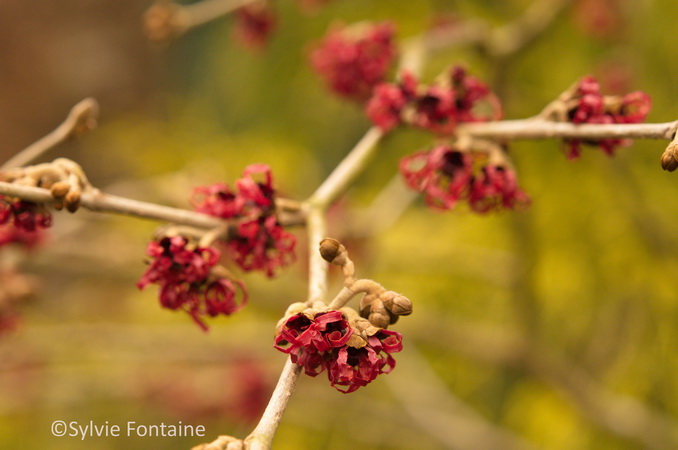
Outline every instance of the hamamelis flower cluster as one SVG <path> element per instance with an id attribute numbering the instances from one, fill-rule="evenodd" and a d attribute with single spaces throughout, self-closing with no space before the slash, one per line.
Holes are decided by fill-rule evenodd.
<path id="1" fill-rule="evenodd" d="M 547 119 L 558 121 L 567 121 L 577 124 L 614 124 L 639 123 L 644 121 L 651 108 L 651 99 L 646 93 L 638 91 L 619 96 L 606 96 L 601 93 L 600 86 L 596 79 L 591 76 L 587 76 L 563 93 L 555 103 L 547 107 L 551 112 L 546 115 Z M 627 139 L 607 138 L 598 140 L 587 140 L 573 139 L 565 140 L 567 158 L 574 159 L 580 156 L 582 144 L 596 146 L 609 155 L 613 155 L 618 147 L 629 145 L 631 141 Z"/>
<path id="2" fill-rule="evenodd" d="M 52 214 L 42 205 L 27 201 L 16 199 L 12 199 L 5 196 L 0 196 L 0 225 L 10 224 L 17 230 L 27 232 L 36 232 L 37 230 L 49 228 L 52 224 Z M 6 238 L 14 231 L 8 231 Z"/>
<path id="3" fill-rule="evenodd" d="M 196 211 L 224 219 L 234 219 L 238 224 L 225 242 L 228 256 L 245 271 L 260 270 L 271 278 L 279 268 L 289 265 L 294 261 L 296 240 L 295 236 L 285 231 L 277 219 L 275 200 L 275 189 L 270 168 L 263 164 L 252 164 L 244 170 L 243 177 L 237 180 L 233 190 L 225 182 L 195 189 L 192 202 Z M 264 178 L 258 182 L 255 177 Z"/>
<path id="4" fill-rule="evenodd" d="M 162 306 L 170 310 L 185 310 L 202 329 L 207 330 L 207 326 L 202 318 L 204 316 L 231 315 L 246 304 L 247 295 L 244 285 L 225 276 L 217 265 L 220 255 L 219 251 L 210 247 L 201 247 L 181 236 L 173 236 L 150 242 L 147 247 L 147 254 L 151 259 L 149 266 L 137 285 L 141 290 L 150 284 L 157 284 L 159 288 L 159 298 Z"/>
<path id="5" fill-rule="evenodd" d="M 358 24 L 350 27 L 336 26 L 330 30 L 323 40 L 310 55 L 311 65 L 322 78 L 333 92 L 343 97 L 360 102 L 367 100 L 371 96 L 373 88 L 384 80 L 393 63 L 397 53 L 394 41 L 395 27 L 389 22 L 372 24 Z"/>
<path id="6" fill-rule="evenodd" d="M 515 172 L 505 164 L 494 164 L 488 161 L 488 155 L 461 150 L 452 146 L 440 145 L 431 150 L 418 152 L 402 159 L 400 165 L 400 171 L 407 185 L 414 190 L 424 193 L 427 205 L 438 210 L 450 210 L 460 201 L 466 201 L 473 211 L 481 213 L 502 209 L 515 209 L 529 204 L 529 197 L 518 187 Z"/>
<path id="7" fill-rule="evenodd" d="M 474 76 L 469 75 L 464 68 L 458 66 L 452 68 L 432 84 L 428 86 L 419 84 L 418 80 L 412 74 L 405 72 L 398 83 L 384 83 L 377 85 L 366 107 L 366 114 L 373 123 L 384 131 L 388 131 L 400 125 L 408 125 L 427 130 L 440 135 L 451 135 L 459 122 L 477 122 L 500 119 L 502 115 L 501 103 L 487 85 Z"/>
<path id="8" fill-rule="evenodd" d="M 151 257 L 149 267 L 136 286 L 142 289 L 151 284 L 158 284 L 160 304 L 167 309 L 186 311 L 202 329 L 208 329 L 202 317 L 233 314 L 245 305 L 247 297 L 247 292 L 244 284 L 234 279 L 226 268 L 219 263 L 223 253 L 211 244 L 216 241 L 224 247 L 224 258 L 234 262 L 245 271 L 260 270 L 270 277 L 280 268 L 294 261 L 295 237 L 284 230 L 277 218 L 272 175 L 269 167 L 262 164 L 252 164 L 244 170 L 243 177 L 237 180 L 234 190 L 224 183 L 195 188 L 192 201 L 196 211 L 223 219 L 233 221 L 227 231 L 201 244 L 195 237 L 184 236 L 179 229 L 162 235 L 148 244 L 147 255 Z"/>
<path id="9" fill-rule="evenodd" d="M 344 246 L 334 239 L 326 238 L 320 242 L 320 255 L 329 263 L 342 267 L 345 288 L 329 306 L 318 300 L 311 307 L 306 303 L 295 303 L 290 306 L 276 327 L 275 348 L 290 355 L 292 361 L 302 367 L 305 373 L 314 377 L 326 370 L 331 386 L 344 393 L 352 392 L 374 380 L 378 375 L 392 372 L 396 363 L 392 354 L 402 351 L 402 337 L 399 333 L 385 329 L 390 325 L 396 323 L 399 317 L 412 314 L 412 303 L 405 296 L 386 289 L 374 281 L 365 279 L 356 280 L 354 276 L 354 266 Z M 356 293 L 364 293 L 360 305 L 360 313 L 349 307 L 341 307 Z"/>
<path id="10" fill-rule="evenodd" d="M 326 370 L 331 386 L 343 393 L 350 393 L 371 382 L 380 374 L 390 373 L 396 365 L 392 354 L 402 351 L 402 337 L 399 333 L 373 326 L 368 320 L 359 317 L 355 311 L 349 308 L 338 310 L 319 310 L 308 308 L 302 302 L 291 306 L 283 320 L 279 323 L 275 341 L 275 348 L 290 355 L 293 362 L 303 367 L 305 373 L 314 377 Z"/>

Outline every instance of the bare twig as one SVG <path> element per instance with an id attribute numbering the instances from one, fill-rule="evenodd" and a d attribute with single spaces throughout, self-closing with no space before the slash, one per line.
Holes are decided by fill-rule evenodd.
<path id="1" fill-rule="evenodd" d="M 46 136 L 38 140 L 15 155 L 1 166 L 0 170 L 4 170 L 16 167 L 20 167 L 30 163 L 54 147 L 64 142 L 69 139 L 80 135 L 96 127 L 96 120 L 98 113 L 98 104 L 94 98 L 87 98 L 74 105 L 64 122 Z"/>
<path id="2" fill-rule="evenodd" d="M 308 214 L 307 228 L 309 251 L 309 293 L 307 303 L 310 305 L 317 301 L 326 301 L 327 289 L 327 283 L 328 263 L 323 259 L 318 250 L 318 246 L 320 242 L 326 235 L 326 223 L 323 209 L 316 207 L 312 207 Z"/>
<path id="3" fill-rule="evenodd" d="M 120 214 L 190 226 L 205 229 L 213 229 L 224 225 L 223 219 L 193 211 L 170 207 L 126 198 L 104 193 L 98 190 L 94 189 L 87 192 L 83 192 L 81 198 L 81 206 L 92 211 Z M 54 200 L 50 191 L 46 189 L 0 182 L 0 195 L 19 198 L 36 203 L 51 204 Z M 299 224 L 304 222 L 303 214 L 301 210 L 296 216 L 287 215 L 287 221 L 284 225 Z"/>
<path id="4" fill-rule="evenodd" d="M 366 168 L 370 158 L 374 155 L 376 145 L 384 134 L 378 127 L 371 127 L 363 137 L 327 178 L 308 200 L 309 204 L 315 207 L 326 208 L 336 200 L 349 186 L 360 173 Z"/>
<path id="5" fill-rule="evenodd" d="M 171 1 L 159 0 L 147 10 L 144 17 L 146 31 L 149 38 L 156 41 L 166 41 L 180 36 L 194 28 L 222 17 L 242 7 L 262 0 L 205 0 L 189 5 L 180 5 Z"/>
<path id="6" fill-rule="evenodd" d="M 466 135 L 474 137 L 504 140 L 539 139 L 559 138 L 589 140 L 633 138 L 640 139 L 660 139 L 671 140 L 678 127 L 678 121 L 662 123 L 616 124 L 575 124 L 564 122 L 556 122 L 537 119 L 525 119 L 477 123 L 465 123 L 458 126 L 457 131 L 458 135 Z"/>
<path id="7" fill-rule="evenodd" d="M 294 363 L 288 358 L 269 402 L 265 410 L 259 423 L 250 435 L 244 440 L 246 448 L 254 450 L 262 450 L 270 448 L 276 430 L 282 418 L 284 411 L 296 385 L 302 367 Z"/>
<path id="8" fill-rule="evenodd" d="M 570 4 L 573 0 L 538 0 L 533 2 L 519 18 L 505 25 L 491 31 L 483 44 L 490 56 L 497 58 L 500 57 L 505 57 L 516 53 L 532 42 L 542 33 L 547 30 L 563 9 Z"/>
<path id="9" fill-rule="evenodd" d="M 484 50 L 486 54 L 493 58 L 505 58 L 520 51 L 531 43 L 541 34 L 546 31 L 562 11 L 573 0 L 537 0 L 528 7 L 523 14 L 513 21 L 499 27 L 494 28 L 484 20 L 478 19 L 467 19 L 444 26 L 434 28 L 418 36 L 411 38 L 404 43 L 403 48 L 407 50 L 411 47 L 418 46 L 424 51 L 439 51 L 454 47 L 476 47 Z"/>

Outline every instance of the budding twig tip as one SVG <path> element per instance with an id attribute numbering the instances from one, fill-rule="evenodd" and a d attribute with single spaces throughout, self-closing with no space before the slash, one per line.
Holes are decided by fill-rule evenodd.
<path id="1" fill-rule="evenodd" d="M 323 259 L 332 264 L 339 265 L 343 265 L 346 260 L 346 249 L 338 240 L 331 238 L 324 238 L 320 243 L 319 247 L 320 253 Z"/>

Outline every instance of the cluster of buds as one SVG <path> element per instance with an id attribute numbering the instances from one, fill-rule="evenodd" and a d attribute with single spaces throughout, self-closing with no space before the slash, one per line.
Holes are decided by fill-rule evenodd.
<path id="1" fill-rule="evenodd" d="M 548 105 L 540 115 L 543 119 L 562 122 L 570 122 L 576 124 L 616 124 L 639 123 L 644 121 L 651 107 L 651 99 L 646 93 L 638 91 L 622 95 L 605 96 L 601 94 L 599 83 L 591 76 L 586 76 L 563 93 L 552 103 Z M 581 155 L 581 145 L 586 144 L 600 147 L 607 155 L 613 155 L 618 146 L 625 146 L 631 144 L 629 139 L 608 138 L 597 140 L 589 140 L 571 139 L 565 140 L 567 147 L 567 158 L 574 159 Z"/>
<path id="2" fill-rule="evenodd" d="M 54 199 L 52 206 L 58 210 L 65 208 L 70 212 L 74 212 L 79 208 L 82 191 L 92 188 L 81 167 L 73 161 L 63 158 L 59 158 L 53 162 L 19 168 L 9 169 L 0 173 L 0 181 L 11 183 L 23 186 L 37 187 L 50 190 Z M 45 204 L 36 203 L 6 196 L 0 196 L 0 224 L 12 223 L 15 228 L 29 232 L 50 227 L 52 223 L 52 216 Z"/>
<path id="3" fill-rule="evenodd" d="M 399 125 L 404 124 L 428 130 L 436 134 L 451 135 L 459 122 L 477 122 L 500 119 L 502 115 L 501 105 L 497 97 L 482 81 L 468 74 L 462 67 L 456 66 L 447 71 L 430 86 L 420 85 L 412 74 L 405 72 L 398 83 L 383 83 L 376 86 L 371 97 L 366 106 L 366 114 L 374 124 L 384 131 L 388 131 Z"/>
<path id="4" fill-rule="evenodd" d="M 157 284 L 159 288 L 159 298 L 162 306 L 170 310 L 185 310 L 202 329 L 208 330 L 202 316 L 214 317 L 220 315 L 230 315 L 242 308 L 247 301 L 247 293 L 243 284 L 230 278 L 227 270 L 218 264 L 221 252 L 211 247 L 202 247 L 197 243 L 180 235 L 170 236 L 166 236 L 150 242 L 147 248 L 147 255 L 152 258 L 147 270 L 137 284 L 141 290 L 150 284 Z"/>
<path id="5" fill-rule="evenodd" d="M 373 24 L 360 23 L 349 27 L 336 26 L 330 30 L 322 42 L 311 54 L 311 65 L 324 79 L 332 91 L 341 96 L 360 102 L 367 100 L 371 95 L 374 87 L 379 83 L 383 82 L 394 61 L 397 52 L 393 40 L 395 32 L 394 26 L 389 22 Z"/>
<path id="6" fill-rule="evenodd" d="M 396 364 L 392 354 L 402 351 L 402 337 L 399 333 L 386 329 L 388 325 L 394 323 L 400 315 L 409 315 L 412 311 L 411 302 L 404 296 L 387 290 L 373 280 L 355 280 L 353 266 L 343 245 L 333 239 L 324 239 L 320 244 L 321 255 L 329 262 L 343 267 L 345 288 L 329 306 L 319 301 L 310 306 L 306 303 L 295 303 L 290 306 L 276 327 L 275 348 L 290 355 L 293 362 L 303 367 L 305 373 L 314 377 L 326 370 L 331 386 L 343 393 L 350 393 L 374 380 L 378 375 L 391 372 Z M 360 313 L 353 309 L 342 305 L 357 293 L 364 293 Z"/>
<path id="7" fill-rule="evenodd" d="M 225 245 L 231 258 L 245 271 L 262 270 L 267 276 L 272 277 L 278 268 L 286 266 L 293 262 L 295 258 L 294 250 L 296 243 L 295 236 L 285 231 L 277 219 L 274 187 L 270 168 L 263 164 L 252 164 L 245 169 L 242 177 L 236 181 L 234 190 L 224 183 L 219 183 L 209 186 L 196 188 L 192 201 L 196 211 L 224 219 L 237 219 L 237 226 L 229 235 Z M 254 180 L 256 175 L 263 177 L 262 181 Z"/>
<path id="8" fill-rule="evenodd" d="M 424 193 L 427 205 L 436 210 L 450 210 L 461 200 L 466 200 L 473 211 L 481 213 L 502 209 L 513 209 L 529 204 L 529 197 L 518 187 L 515 172 L 510 166 L 503 152 L 497 149 L 488 157 L 486 153 L 473 152 L 453 146 L 441 145 L 431 150 L 418 152 L 402 159 L 400 165 L 400 171 L 407 185 L 414 190 Z"/>

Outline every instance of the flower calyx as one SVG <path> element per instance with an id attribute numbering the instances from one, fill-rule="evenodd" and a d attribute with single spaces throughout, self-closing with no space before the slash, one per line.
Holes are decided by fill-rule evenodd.
<path id="1" fill-rule="evenodd" d="M 662 168 L 666 171 L 672 172 L 678 169 L 678 133 L 676 133 L 673 139 L 667 147 L 661 157 L 661 164 Z"/>

